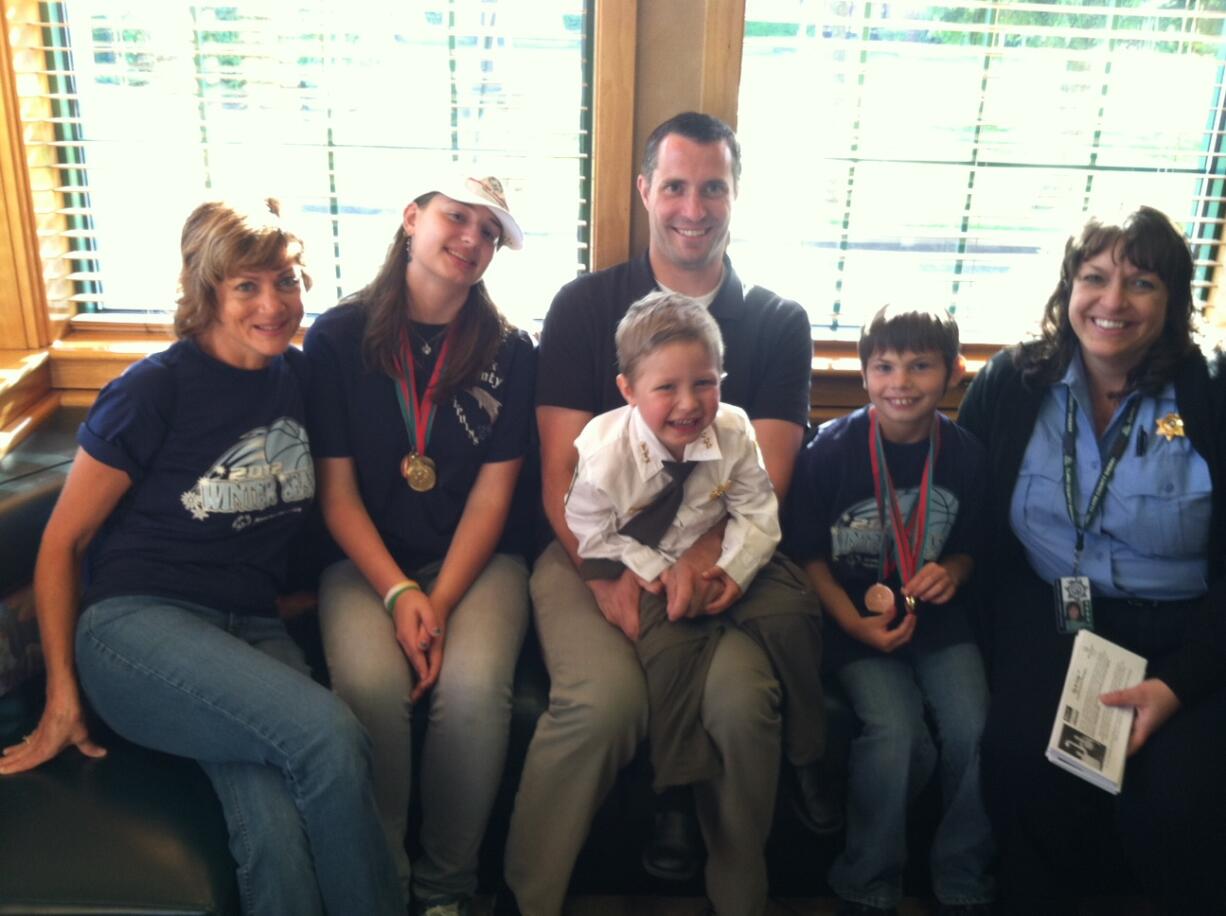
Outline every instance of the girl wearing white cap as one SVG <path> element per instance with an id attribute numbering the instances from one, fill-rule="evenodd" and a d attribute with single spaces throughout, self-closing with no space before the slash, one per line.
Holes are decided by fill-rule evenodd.
<path id="1" fill-rule="evenodd" d="M 318 595 L 325 654 L 334 688 L 364 723 L 373 741 L 376 796 L 387 838 L 416 913 L 466 914 L 475 889 L 478 852 L 502 772 L 509 726 L 513 672 L 528 621 L 527 568 L 514 549 L 507 524 L 517 477 L 529 443 L 535 354 L 528 334 L 510 327 L 489 297 L 481 278 L 499 247 L 520 249 L 524 240 L 497 179 L 463 175 L 426 185 L 408 206 L 377 277 L 317 320 L 304 343 L 310 367 L 310 431 L 318 466 L 320 503 L 329 530 L 345 557 L 324 570 Z M 421 760 L 422 854 L 410 873 L 404 842 L 410 787 L 410 711 L 419 699 L 429 704 L 429 731 Z"/>

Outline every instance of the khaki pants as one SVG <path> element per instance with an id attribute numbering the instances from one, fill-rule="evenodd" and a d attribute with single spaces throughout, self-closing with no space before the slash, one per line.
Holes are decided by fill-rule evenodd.
<path id="1" fill-rule="evenodd" d="M 724 614 L 669 622 L 666 613 L 666 596 L 644 592 L 640 601 L 641 627 L 636 649 L 646 675 L 650 710 L 648 729 L 655 790 L 716 779 L 722 767 L 720 751 L 701 724 L 701 704 L 712 660 L 722 638 L 734 629 L 748 635 L 766 654 L 782 689 L 783 749 L 791 765 L 804 766 L 817 762 L 823 753 L 825 731 L 823 695 L 820 674 L 821 650 L 821 619 L 819 602 L 795 564 L 778 554 L 756 575 L 747 593 Z"/>
<path id="2" fill-rule="evenodd" d="M 503 772 L 510 725 L 514 670 L 528 624 L 527 569 L 520 558 L 495 553 L 447 620 L 444 661 L 438 682 L 419 704 L 416 714 L 429 716 L 429 726 L 421 761 L 422 822 L 419 837 L 422 854 L 410 871 L 405 845 L 411 778 L 411 706 L 408 701 L 415 674 L 397 641 L 393 621 L 382 602 L 351 561 L 343 560 L 327 568 L 320 582 L 319 611 L 322 639 L 334 690 L 349 705 L 368 732 L 372 741 L 373 784 L 380 817 L 407 898 L 411 876 L 413 893 L 420 899 L 476 893 L 479 849 Z M 413 571 L 427 588 L 437 574 L 437 565 Z"/>
<path id="3" fill-rule="evenodd" d="M 571 873 L 597 808 L 646 733 L 648 704 L 645 678 L 632 642 L 606 621 L 563 549 L 555 541 L 538 559 L 530 583 L 536 624 L 551 682 L 549 709 L 540 719 L 528 753 L 513 813 L 506 854 L 506 877 L 524 916 L 556 916 L 561 913 Z M 764 846 L 772 821 L 780 756 L 780 689 L 765 653 L 747 635 L 732 629 L 719 640 L 703 689 L 701 723 L 719 751 L 723 765 L 720 775 L 695 787 L 698 816 L 708 851 L 706 882 L 708 895 L 721 916 L 755 916 L 765 909 L 767 886 Z"/>

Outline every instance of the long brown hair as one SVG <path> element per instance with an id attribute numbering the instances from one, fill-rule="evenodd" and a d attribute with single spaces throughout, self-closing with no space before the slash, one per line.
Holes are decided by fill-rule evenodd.
<path id="1" fill-rule="evenodd" d="M 1068 316 L 1074 277 L 1085 261 L 1122 244 L 1122 256 L 1138 268 L 1157 274 L 1167 289 L 1166 315 L 1160 336 L 1128 374 L 1123 394 L 1136 390 L 1149 394 L 1161 390 L 1175 375 L 1182 361 L 1197 348 L 1192 335 L 1193 308 L 1191 286 L 1193 263 L 1187 239 L 1163 212 L 1143 205 L 1116 224 L 1092 217 L 1077 236 L 1068 238 L 1058 284 L 1046 304 L 1039 339 L 1023 344 L 1015 354 L 1015 362 L 1029 382 L 1050 386 L 1062 377 L 1079 345 Z"/>
<path id="2" fill-rule="evenodd" d="M 401 376 L 402 343 L 409 333 L 408 298 L 405 274 L 409 261 L 404 226 L 399 225 L 379 271 L 369 284 L 345 301 L 358 301 L 367 313 L 363 344 L 363 356 L 368 366 L 394 378 Z M 493 363 L 502 340 L 512 329 L 487 292 L 484 281 L 479 281 L 470 288 L 466 302 L 453 322 L 451 351 L 440 377 L 434 397 L 438 402 L 445 402 L 457 391 L 475 384 L 481 373 Z M 425 209 L 436 194 L 432 192 L 413 200 L 420 209 Z"/>

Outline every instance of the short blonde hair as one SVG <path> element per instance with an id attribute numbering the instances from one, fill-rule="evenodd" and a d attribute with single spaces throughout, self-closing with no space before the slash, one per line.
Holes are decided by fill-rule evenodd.
<path id="1" fill-rule="evenodd" d="M 706 308 L 691 298 L 682 294 L 655 290 L 632 304 L 618 325 L 615 336 L 619 371 L 633 382 L 638 365 L 646 356 L 667 344 L 680 341 L 698 342 L 707 349 L 718 373 L 722 374 L 723 342 L 719 327 Z"/>
<path id="2" fill-rule="evenodd" d="M 177 338 L 194 337 L 207 329 L 216 318 L 218 285 L 227 278 L 247 269 L 277 269 L 287 259 L 304 269 L 303 244 L 298 235 L 286 229 L 281 223 L 279 202 L 271 196 L 248 206 L 222 201 L 207 202 L 196 207 L 184 223 L 181 238 L 182 265 L 179 280 L 179 296 L 174 321 L 174 331 Z M 303 269 L 304 287 L 309 289 L 312 281 Z"/>

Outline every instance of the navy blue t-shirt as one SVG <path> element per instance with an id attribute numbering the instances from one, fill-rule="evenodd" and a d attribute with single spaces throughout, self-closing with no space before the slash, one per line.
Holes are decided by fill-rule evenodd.
<path id="1" fill-rule="evenodd" d="M 83 607 L 110 596 L 134 594 L 175 597 L 230 613 L 271 615 L 285 576 L 289 541 L 298 530 L 314 496 L 315 478 L 306 430 L 301 375 L 304 368 L 301 353 L 293 349 L 260 370 L 243 370 L 211 358 L 191 340 L 179 340 L 165 351 L 140 361 L 103 389 L 78 433 L 78 444 L 96 460 L 127 473 L 133 484 L 94 540 L 88 553 Z"/>
<path id="2" fill-rule="evenodd" d="M 309 330 L 304 349 L 311 368 L 309 407 L 311 437 L 316 456 L 353 458 L 363 503 L 386 547 L 403 570 L 414 570 L 444 557 L 482 464 L 523 458 L 530 440 L 532 399 L 535 377 L 535 350 L 527 333 L 515 330 L 503 338 L 493 364 L 482 372 L 477 383 L 438 405 L 425 453 L 435 462 L 438 478 L 434 488 L 423 493 L 410 489 L 400 472 L 401 459 L 410 451 L 410 439 L 397 401 L 396 380 L 366 365 L 361 349 L 367 314 L 359 302 L 343 302 L 324 313 Z M 512 542 L 505 532 L 499 550 L 522 550 L 528 545 Z M 518 528 L 509 521 L 507 532 Z"/>
<path id="3" fill-rule="evenodd" d="M 835 578 L 865 616 L 864 594 L 871 585 L 879 581 L 882 530 L 872 477 L 867 407 L 823 425 L 799 456 L 789 496 L 784 545 L 789 556 L 802 565 L 814 559 L 826 559 Z M 984 449 L 972 435 L 940 414 L 940 447 L 933 476 L 927 535 L 923 549 L 924 563 L 957 554 L 972 554 L 980 540 L 979 521 L 984 489 Z M 972 640 L 966 613 L 965 586 L 946 605 L 919 604 L 919 619 L 912 645 L 931 648 Z M 884 443 L 886 458 L 904 518 L 908 515 L 918 495 L 929 446 L 927 440 L 912 444 Z M 826 658 L 830 669 L 877 652 L 843 633 L 837 626 L 826 627 Z M 898 594 L 900 581 L 896 569 L 885 581 Z"/>

